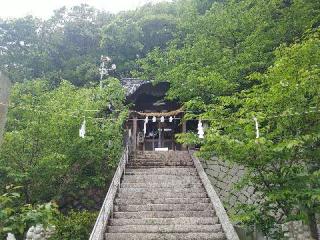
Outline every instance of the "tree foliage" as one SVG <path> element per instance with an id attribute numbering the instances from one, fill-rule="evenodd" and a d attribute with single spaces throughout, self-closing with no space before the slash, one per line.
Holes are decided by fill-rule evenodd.
<path id="1" fill-rule="evenodd" d="M 48 203 L 40 205 L 23 204 L 23 201 L 21 201 L 20 187 L 6 186 L 4 193 L 0 197 L 0 235 L 1 239 L 5 239 L 8 233 L 14 233 L 17 239 L 22 239 L 26 231 L 32 226 L 39 224 L 42 224 L 45 228 L 54 223 L 54 220 L 58 214 L 57 207 L 54 203 Z"/>
<path id="2" fill-rule="evenodd" d="M 137 76 L 157 82 L 167 81 L 171 84 L 167 97 L 181 102 L 189 112 L 184 118 L 195 118 L 210 119 L 204 140 L 200 140 L 192 133 L 177 136 L 181 142 L 201 145 L 200 154 L 207 158 L 217 155 L 222 159 L 245 166 L 248 172 L 239 187 L 253 185 L 260 197 L 260 203 L 239 205 L 240 213 L 236 216 L 240 223 L 250 226 L 258 225 L 265 234 L 281 239 L 280 224 L 295 219 L 302 219 L 308 222 L 315 237 L 315 213 L 319 213 L 319 82 L 319 49 L 320 3 L 316 0 L 204 0 L 179 0 L 146 5 L 133 11 L 111 14 L 83 5 L 69 9 L 61 8 L 49 19 L 44 21 L 30 16 L 20 19 L 0 20 L 0 67 L 17 83 L 14 87 L 4 144 L 0 151 L 0 185 L 4 186 L 13 183 L 22 186 L 24 202 L 47 202 L 53 199 L 64 199 L 71 193 L 76 195 L 87 189 L 106 186 L 121 149 L 122 139 L 122 125 L 125 118 L 124 93 L 118 81 L 112 79 L 102 91 L 96 87 L 99 76 L 98 68 L 101 54 L 108 55 L 117 66 L 117 70 L 109 74 L 119 77 Z M 87 121 L 87 135 L 85 139 L 78 138 L 78 131 L 84 115 Z M 260 135 L 256 140 L 254 116 L 258 119 Z M 106 118 L 101 122 L 90 118 Z"/>
<path id="3" fill-rule="evenodd" d="M 102 188 L 108 183 L 113 168 L 116 164 L 122 147 L 122 132 L 123 122 L 126 117 L 126 112 L 123 104 L 124 92 L 118 81 L 111 79 L 106 88 L 101 90 L 96 87 L 78 88 L 66 81 L 62 82 L 59 87 L 51 90 L 46 80 L 36 80 L 20 84 L 16 84 L 13 88 L 6 132 L 0 154 L 1 170 L 1 184 L 9 183 L 22 186 L 26 202 L 49 201 L 53 199 L 59 199 L 71 194 L 80 194 L 79 190 L 97 187 Z M 87 135 L 83 140 L 79 136 L 79 129 L 84 119 L 86 120 Z M 110 103 L 119 111 L 111 112 L 107 107 Z M 95 118 L 103 118 L 99 121 Z"/>
<path id="4" fill-rule="evenodd" d="M 278 1 L 235 1 L 214 1 L 204 12 L 196 1 L 184 8 L 186 12 L 179 21 L 177 37 L 169 43 L 165 50 L 158 48 L 148 53 L 146 58 L 139 60 L 140 70 L 139 76 L 157 81 L 169 81 L 171 85 L 167 98 L 180 100 L 191 113 L 186 114 L 185 119 L 192 118 L 212 119 L 204 140 L 200 140 L 192 133 L 177 136 L 180 142 L 201 145 L 201 156 L 209 158 L 216 154 L 222 159 L 245 166 L 248 170 L 248 174 L 243 180 L 241 187 L 253 185 L 261 198 L 260 202 L 238 206 L 242 213 L 237 215 L 237 220 L 249 226 L 258 225 L 265 234 L 281 238 L 280 224 L 295 219 L 303 219 L 310 223 L 311 230 L 315 230 L 315 213 L 319 211 L 319 161 L 318 157 L 319 141 L 318 135 L 319 95 L 317 91 L 319 83 L 319 12 L 320 6 L 318 1 Z M 261 138 L 256 139 L 254 116 L 259 120 Z"/>

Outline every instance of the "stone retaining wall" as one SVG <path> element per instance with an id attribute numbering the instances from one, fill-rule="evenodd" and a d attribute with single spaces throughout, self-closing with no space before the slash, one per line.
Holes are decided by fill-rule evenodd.
<path id="1" fill-rule="evenodd" d="M 310 233 L 309 228 L 308 226 L 303 224 L 302 221 L 295 221 L 284 224 L 282 227 L 282 231 L 283 230 L 285 238 L 288 240 L 313 240 Z"/>
<path id="2" fill-rule="evenodd" d="M 228 212 L 237 205 L 235 204 L 258 201 L 253 187 L 248 187 L 241 190 L 240 192 L 234 189 L 234 184 L 238 183 L 245 173 L 245 168 L 241 166 L 236 165 L 232 165 L 226 162 L 222 161 L 215 157 L 210 160 L 201 160 L 202 165 L 208 177 L 216 192 L 224 204 L 224 206 Z M 290 222 L 283 225 L 283 230 L 285 233 L 285 238 L 289 240 L 312 240 L 311 235 L 310 237 L 309 227 L 305 225 L 300 221 Z M 244 239 L 251 239 L 255 240 L 264 238 L 258 237 L 256 233 L 252 236 L 243 238 Z"/>
<path id="3" fill-rule="evenodd" d="M 239 182 L 245 173 L 245 168 L 241 166 L 233 165 L 229 164 L 218 159 L 214 157 L 213 159 L 207 161 L 201 160 L 203 167 L 216 191 L 221 199 L 225 205 L 226 209 L 229 210 L 233 208 L 238 203 L 243 203 L 255 201 L 254 191 L 254 187 L 248 187 L 243 189 L 239 192 L 234 189 L 234 185 Z"/>

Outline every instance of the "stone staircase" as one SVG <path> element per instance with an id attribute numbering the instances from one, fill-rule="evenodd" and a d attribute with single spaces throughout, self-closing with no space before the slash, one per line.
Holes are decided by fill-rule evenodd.
<path id="1" fill-rule="evenodd" d="M 216 213 L 190 156 L 187 152 L 139 152 L 130 158 L 130 159 L 114 202 L 113 212 L 108 224 L 105 236 L 107 240 L 154 240 L 189 239 L 200 240 L 204 239 L 221 240 L 227 239 Z"/>

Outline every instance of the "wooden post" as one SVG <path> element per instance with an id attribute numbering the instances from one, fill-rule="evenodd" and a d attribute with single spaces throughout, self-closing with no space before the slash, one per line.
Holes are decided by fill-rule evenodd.
<path id="1" fill-rule="evenodd" d="M 6 122 L 6 118 L 8 109 L 9 97 L 9 93 L 11 85 L 11 81 L 0 72 L 0 144 L 2 143 L 3 133 L 4 135 L 4 130 Z"/>
<path id="2" fill-rule="evenodd" d="M 182 126 L 182 133 L 186 133 L 187 131 L 187 121 L 183 121 Z M 184 143 L 182 146 L 182 150 L 187 150 L 187 147 Z"/>
<path id="3" fill-rule="evenodd" d="M 158 127 L 159 136 L 158 141 L 158 148 L 161 148 L 162 146 L 161 142 L 162 140 L 162 134 L 161 127 L 161 123 L 159 120 Z"/>
<path id="4" fill-rule="evenodd" d="M 132 138 L 133 150 L 135 153 L 137 146 L 137 125 L 138 121 L 137 117 L 134 117 L 133 120 L 133 129 Z"/>

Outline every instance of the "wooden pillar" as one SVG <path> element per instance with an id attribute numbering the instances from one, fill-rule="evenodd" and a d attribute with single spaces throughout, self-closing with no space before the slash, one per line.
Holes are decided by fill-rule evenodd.
<path id="1" fill-rule="evenodd" d="M 158 148 L 161 148 L 162 146 L 162 134 L 161 127 L 161 123 L 159 120 L 158 127 L 159 136 L 158 141 Z"/>
<path id="2" fill-rule="evenodd" d="M 132 140 L 132 145 L 133 151 L 136 151 L 137 145 L 137 125 L 138 121 L 137 117 L 133 117 L 133 125 Z"/>
<path id="3" fill-rule="evenodd" d="M 187 131 L 187 121 L 183 121 L 182 126 L 182 133 L 186 133 Z M 187 145 L 183 144 L 182 146 L 182 150 L 187 150 Z"/>

